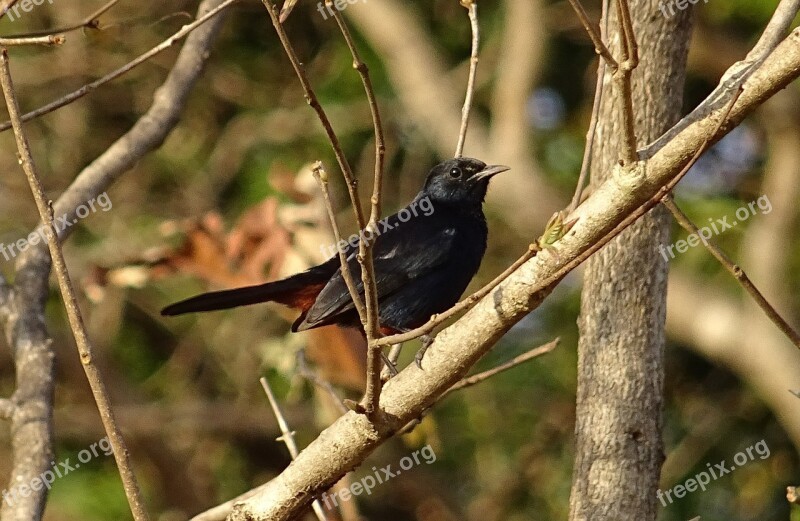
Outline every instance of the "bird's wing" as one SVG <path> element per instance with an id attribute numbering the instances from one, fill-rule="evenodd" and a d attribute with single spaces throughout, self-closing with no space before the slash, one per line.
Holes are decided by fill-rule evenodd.
<path id="1" fill-rule="evenodd" d="M 398 225 L 377 237 L 373 253 L 373 261 L 378 298 L 383 299 L 414 279 L 427 274 L 444 264 L 453 253 L 455 238 L 455 229 L 439 222 L 434 218 L 418 218 Z M 306 329 L 322 323 L 328 323 L 327 319 L 355 308 L 353 304 L 340 268 L 319 294 L 314 304 L 309 310 L 298 329 Z M 364 295 L 360 266 L 354 252 L 348 257 L 348 263 L 360 295 Z"/>

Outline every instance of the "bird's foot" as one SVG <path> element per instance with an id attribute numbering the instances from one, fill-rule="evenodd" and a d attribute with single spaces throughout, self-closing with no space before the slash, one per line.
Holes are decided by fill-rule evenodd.
<path id="1" fill-rule="evenodd" d="M 418 368 L 422 370 L 422 361 L 426 351 L 434 341 L 435 336 L 431 335 L 422 335 L 421 340 L 422 340 L 422 344 L 415 356 L 415 362 Z"/>
<path id="2" fill-rule="evenodd" d="M 577 222 L 577 219 L 573 219 L 565 222 L 566 215 L 566 211 L 559 211 L 554 214 L 547 223 L 543 235 L 537 240 L 537 244 L 541 249 L 545 249 L 551 246 L 567 234 Z"/>

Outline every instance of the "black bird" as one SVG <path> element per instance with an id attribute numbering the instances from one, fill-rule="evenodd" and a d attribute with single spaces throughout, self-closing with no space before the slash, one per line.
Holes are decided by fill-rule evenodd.
<path id="1" fill-rule="evenodd" d="M 509 167 L 497 165 L 488 166 L 479 160 L 468 158 L 458 158 L 442 162 L 431 170 L 421 191 L 409 205 L 383 220 L 378 226 L 377 234 L 362 233 L 359 240 L 374 240 L 373 258 L 379 307 L 379 322 L 383 335 L 403 332 L 423 325 L 434 315 L 447 310 L 456 303 L 477 271 L 486 249 L 488 230 L 482 207 L 490 179 Z M 292 331 L 301 331 L 331 324 L 361 328 L 361 323 L 341 273 L 339 256 L 335 256 L 327 261 L 306 271 L 275 282 L 228 290 L 205 293 L 171 305 L 161 310 L 162 316 L 224 309 L 270 301 L 277 302 L 300 310 L 301 314 L 292 326 Z M 345 247 L 349 266 L 363 299 L 360 267 L 356 257 L 358 245 L 356 239 Z"/>

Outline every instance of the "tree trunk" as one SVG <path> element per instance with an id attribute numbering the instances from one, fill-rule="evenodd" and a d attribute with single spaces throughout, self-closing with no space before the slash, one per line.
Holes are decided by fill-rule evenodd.
<path id="1" fill-rule="evenodd" d="M 590 259 L 587 265 L 581 307 L 576 422 L 576 455 L 570 504 L 570 520 L 655 520 L 658 507 L 656 492 L 663 458 L 662 419 L 664 371 L 663 358 L 667 263 L 657 247 L 669 241 L 669 216 L 658 206 Z M 687 50 L 691 26 L 689 9 L 667 17 L 659 11 L 659 0 L 630 0 L 630 7 L 641 59 L 639 67 L 634 73 L 633 102 L 638 146 L 647 144 L 674 124 L 680 115 Z M 593 186 L 609 178 L 620 153 L 622 136 L 619 98 L 612 90 L 608 67 L 591 166 Z M 616 13 L 612 3 L 609 27 L 612 53 L 619 58 L 619 34 Z"/>

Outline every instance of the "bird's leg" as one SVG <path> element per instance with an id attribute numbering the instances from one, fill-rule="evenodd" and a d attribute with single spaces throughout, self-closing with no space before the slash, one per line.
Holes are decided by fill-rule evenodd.
<path id="1" fill-rule="evenodd" d="M 435 336 L 426 334 L 420 337 L 422 342 L 421 348 L 417 351 L 415 358 L 415 362 L 419 369 L 422 369 L 422 360 L 426 351 L 434 341 Z"/>

